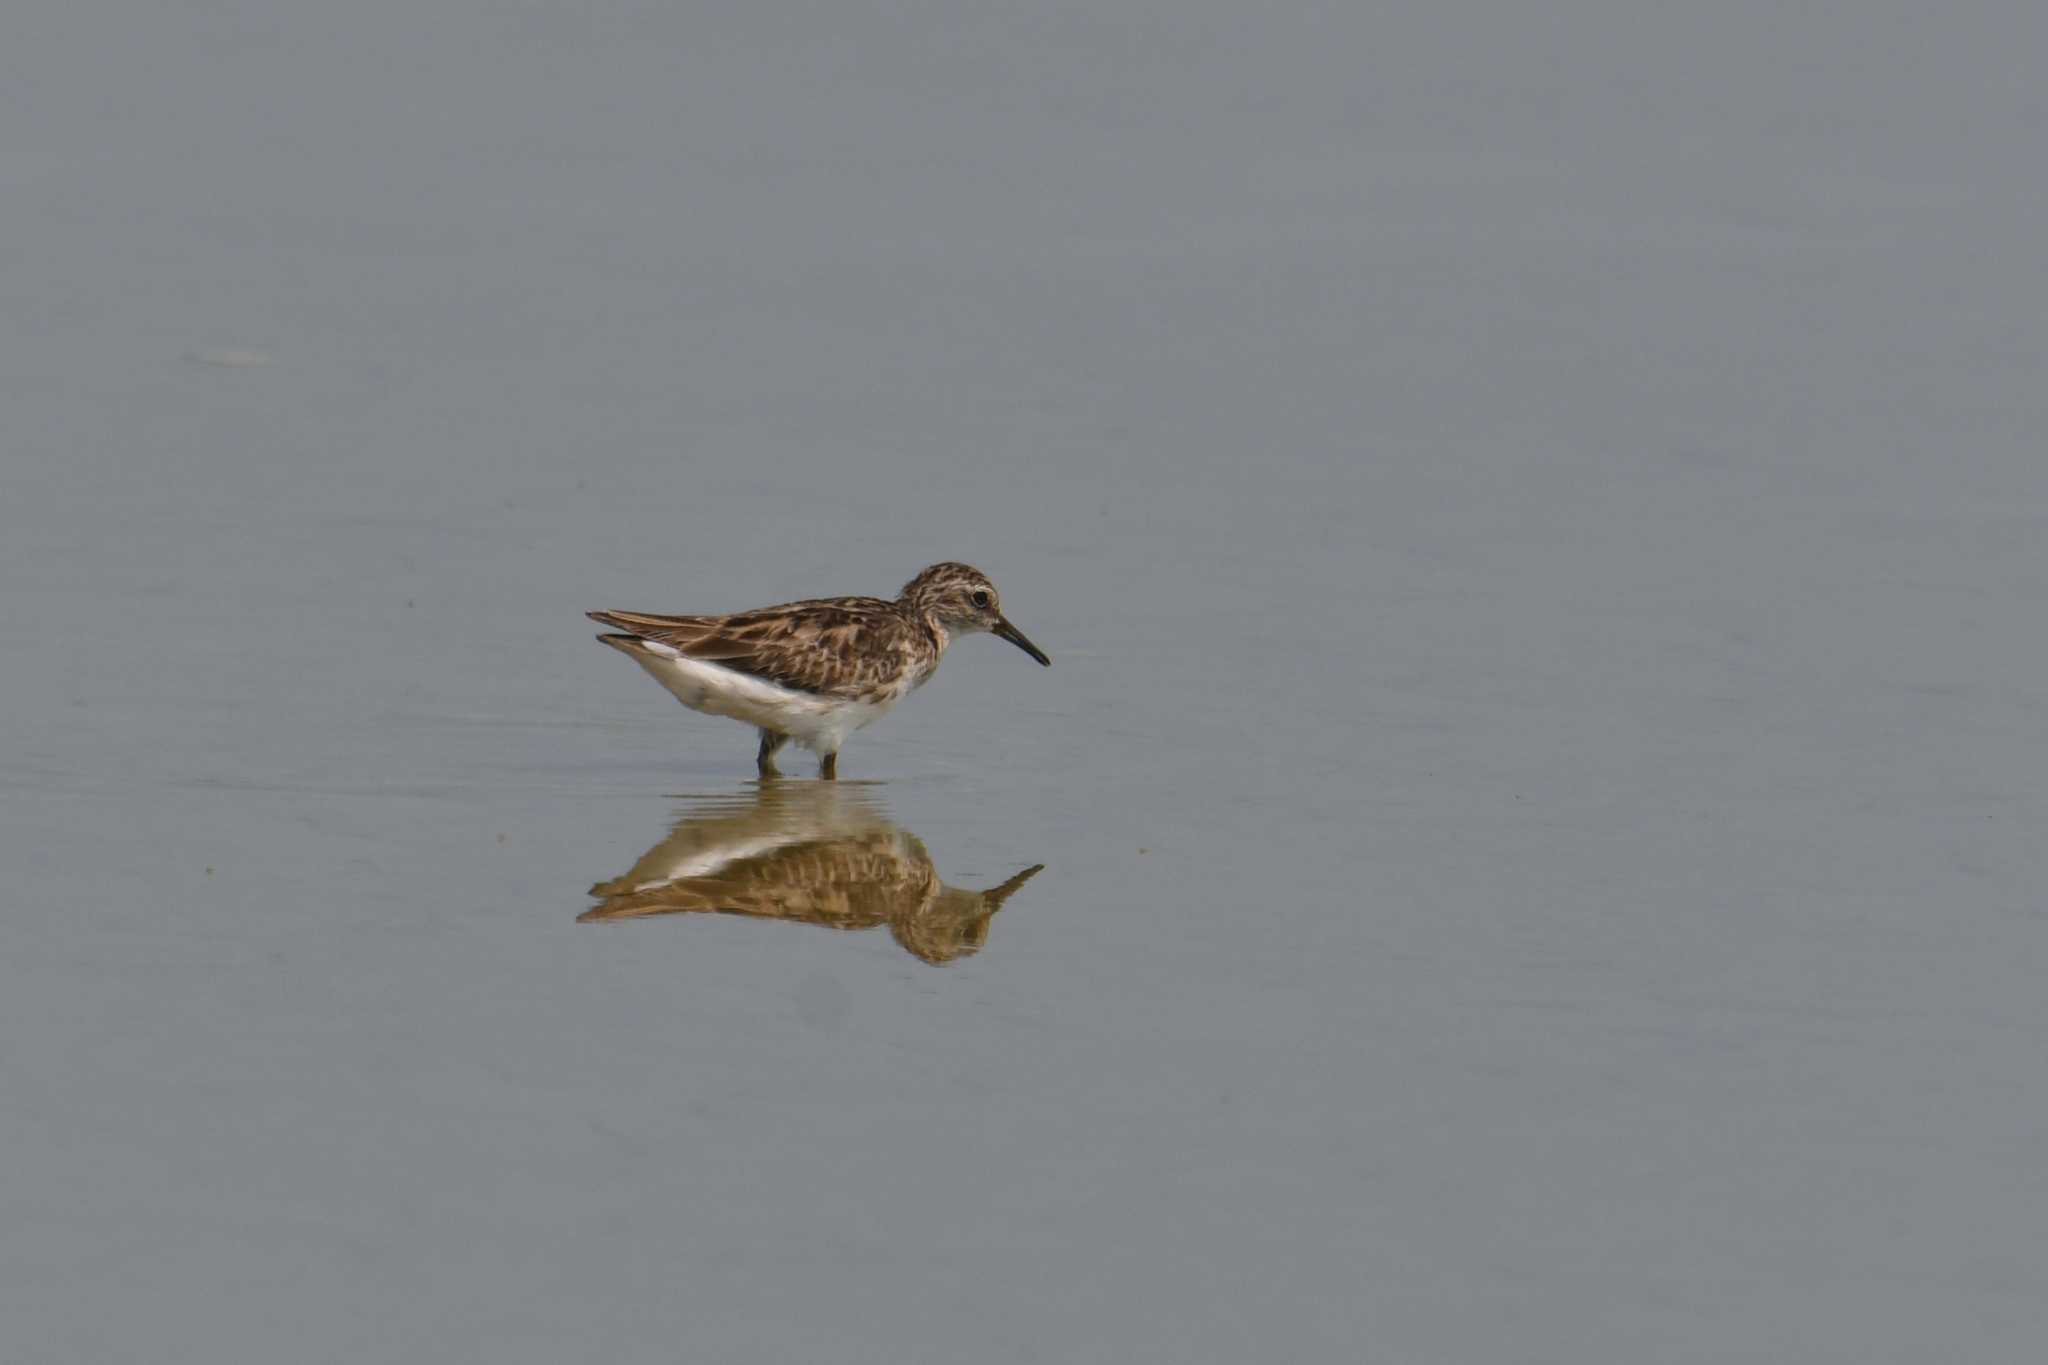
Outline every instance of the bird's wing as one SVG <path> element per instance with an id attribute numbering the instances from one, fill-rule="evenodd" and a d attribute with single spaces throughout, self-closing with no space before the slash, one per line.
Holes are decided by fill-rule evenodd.
<path id="1" fill-rule="evenodd" d="M 888 603 L 876 598 L 817 599 L 725 616 L 668 616 L 616 611 L 592 611 L 590 618 L 642 639 L 668 646 L 690 658 L 712 662 L 794 689 L 824 693 L 843 689 L 860 676 L 855 661 L 866 656 L 894 655 L 898 635 L 907 637 L 911 628 Z"/>

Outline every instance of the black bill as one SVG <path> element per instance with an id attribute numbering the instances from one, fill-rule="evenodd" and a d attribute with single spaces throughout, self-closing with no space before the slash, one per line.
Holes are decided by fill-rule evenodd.
<path id="1" fill-rule="evenodd" d="M 1019 630 L 1004 618 L 998 618 L 997 623 L 991 628 L 993 634 L 1015 645 L 1044 666 L 1050 666 L 1050 659 Z"/>

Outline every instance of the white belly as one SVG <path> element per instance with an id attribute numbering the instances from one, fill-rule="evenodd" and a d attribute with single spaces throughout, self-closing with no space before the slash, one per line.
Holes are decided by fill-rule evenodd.
<path id="1" fill-rule="evenodd" d="M 790 688 L 707 661 L 692 659 L 659 642 L 640 640 L 625 652 L 683 704 L 702 713 L 728 717 L 788 735 L 803 747 L 819 754 L 836 753 L 847 736 L 885 715 L 898 698 L 892 696 L 870 703 L 831 698 Z"/>

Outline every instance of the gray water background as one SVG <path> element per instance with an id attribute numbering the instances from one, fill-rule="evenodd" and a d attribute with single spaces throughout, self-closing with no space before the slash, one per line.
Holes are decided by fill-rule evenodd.
<path id="1" fill-rule="evenodd" d="M 2043 916 L 2048 275 L 2042 10 L 1972 3 L 1271 5 L 130 3 L 12 6 L 0 50 L 0 1357 L 10 1361 L 2021 1361 L 2048 1341 L 2048 923 Z M 985 886 L 1042 861 L 973 957 L 937 969 L 874 934 L 714 917 L 578 926 L 587 886 L 627 869 L 691 804 L 745 793 L 752 736 L 685 712 L 590 635 L 582 609 L 723 610 L 819 592 L 891 591 L 925 561 L 979 562 L 1055 667 L 977 639 L 841 761 L 953 882 Z"/>

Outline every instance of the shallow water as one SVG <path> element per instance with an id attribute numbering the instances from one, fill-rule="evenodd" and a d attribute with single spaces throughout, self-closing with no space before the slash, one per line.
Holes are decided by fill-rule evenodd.
<path id="1" fill-rule="evenodd" d="M 1130 4 L 1033 17 L 1008 8 L 534 12 L 464 4 L 51 7 L 9 25 L 4 483 L 0 483 L 0 864 L 7 872 L 0 1000 L 0 1357 L 27 1360 L 1633 1361 L 2026 1359 L 2048 1331 L 2043 849 L 2044 205 L 2035 183 L 2041 31 L 1963 10 L 1453 6 L 1414 15 Z M 1053 667 L 968 639 L 929 686 L 845 748 L 840 785 L 754 782 L 751 731 L 687 713 L 591 637 L 583 609 L 726 610 L 817 593 L 882 592 L 949 556 L 981 564 Z"/>

